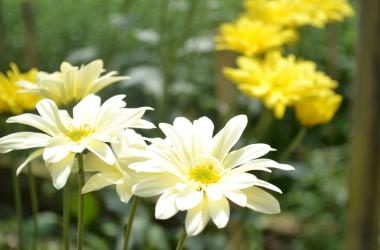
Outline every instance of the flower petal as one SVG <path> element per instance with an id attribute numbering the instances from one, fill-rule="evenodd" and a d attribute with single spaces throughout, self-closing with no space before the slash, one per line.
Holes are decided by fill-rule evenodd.
<path id="1" fill-rule="evenodd" d="M 37 150 L 30 154 L 24 162 L 17 168 L 16 173 L 18 175 L 20 174 L 23 169 L 28 163 L 37 158 L 43 154 L 43 149 L 39 149 L 41 150 Z"/>
<path id="2" fill-rule="evenodd" d="M 55 125 L 59 131 L 64 132 L 66 129 L 62 121 L 62 119 L 57 106 L 56 103 L 49 99 L 43 99 L 36 104 L 36 108 L 39 114 L 46 120 L 50 123 Z"/>
<path id="3" fill-rule="evenodd" d="M 101 101 L 100 97 L 95 95 L 88 95 L 77 104 L 74 106 L 73 110 L 73 114 L 74 124 L 78 127 L 85 124 L 90 125 L 94 124 L 96 120 L 98 112 L 100 107 Z"/>
<path id="4" fill-rule="evenodd" d="M 273 196 L 259 188 L 255 187 L 250 187 L 250 188 L 243 190 L 243 191 L 247 197 L 247 207 L 253 210 L 264 213 L 269 214 L 275 214 L 280 213 L 280 206 L 278 202 Z"/>
<path id="5" fill-rule="evenodd" d="M 150 179 L 144 180 L 134 185 L 132 191 L 135 195 L 143 197 L 150 197 L 158 195 L 166 191 L 175 185 L 177 179 L 170 176 L 164 175 L 157 175 L 157 176 Z"/>
<path id="6" fill-rule="evenodd" d="M 240 165 L 248 162 L 252 160 L 260 157 L 266 154 L 273 149 L 268 145 L 266 144 L 252 144 L 237 150 L 230 152 L 224 161 L 222 165 L 227 169 L 230 169 Z"/>
<path id="7" fill-rule="evenodd" d="M 203 191 L 197 191 L 192 183 L 190 183 L 190 184 L 186 186 L 181 190 L 177 193 L 176 204 L 177 208 L 181 211 L 189 210 L 199 204 L 203 199 Z"/>
<path id="8" fill-rule="evenodd" d="M 112 173 L 100 173 L 96 174 L 89 178 L 85 185 L 83 186 L 81 191 L 82 193 L 86 193 L 98 190 L 106 186 L 117 184 L 122 182 L 123 177 L 124 176 L 119 173 L 114 173 L 110 172 Z"/>
<path id="9" fill-rule="evenodd" d="M 116 160 L 114 155 L 110 147 L 106 144 L 102 142 L 95 139 L 89 138 L 88 139 L 87 146 L 88 150 L 92 152 L 96 155 L 106 163 L 110 165 L 112 165 L 114 164 Z"/>
<path id="10" fill-rule="evenodd" d="M 230 200 L 236 204 L 242 207 L 245 207 L 247 204 L 247 196 L 242 191 L 238 190 L 224 190 L 223 193 L 223 195 L 227 197 Z"/>
<path id="11" fill-rule="evenodd" d="M 219 182 L 219 185 L 223 187 L 224 190 L 231 190 L 244 189 L 253 186 L 256 182 L 257 184 L 257 179 L 254 175 L 247 173 L 235 173 L 227 172 L 226 174 L 222 176 Z"/>
<path id="12" fill-rule="evenodd" d="M 158 200 L 155 207 L 155 218 L 158 219 L 165 220 L 163 219 L 168 219 L 175 215 L 178 211 L 176 204 L 177 192 L 175 189 L 170 189 L 161 195 Z"/>
<path id="13" fill-rule="evenodd" d="M 20 150 L 32 148 L 42 147 L 46 146 L 51 138 L 51 137 L 45 134 L 32 132 L 17 132 L 19 133 L 14 133 L 0 138 L 0 153 L 7 153 L 13 150 Z"/>
<path id="14" fill-rule="evenodd" d="M 206 199 L 205 199 L 195 207 L 189 210 L 188 210 L 185 221 L 185 226 L 187 234 L 191 236 L 194 236 L 200 233 L 204 229 L 208 222 L 210 218 Z"/>
<path id="15" fill-rule="evenodd" d="M 287 171 L 295 169 L 291 166 L 286 164 L 281 164 L 269 159 L 257 159 L 252 161 L 251 161 L 231 170 L 231 171 L 236 172 L 246 172 L 254 170 L 261 170 L 268 171 L 268 169 L 270 173 L 270 168 L 274 168 L 283 170 Z"/>
<path id="16" fill-rule="evenodd" d="M 209 212 L 214 223 L 218 228 L 224 228 L 227 224 L 229 219 L 230 213 L 230 209 L 228 201 L 226 198 L 222 197 L 220 200 L 216 201 L 208 200 L 208 206 Z"/>
<path id="17" fill-rule="evenodd" d="M 131 197 L 133 196 L 132 189 L 134 183 L 131 179 L 127 178 L 123 183 L 119 184 L 116 185 L 116 189 L 117 193 L 118 194 L 121 201 L 125 203 L 128 203 Z"/>
<path id="18" fill-rule="evenodd" d="M 74 164 L 75 154 L 71 152 L 66 158 L 59 162 L 51 164 L 47 164 L 47 168 L 49 171 L 51 175 L 53 182 L 53 186 L 57 189 L 61 189 L 66 183 L 69 176 L 71 172 L 71 170 Z"/>
<path id="19" fill-rule="evenodd" d="M 7 118 L 7 123 L 17 123 L 26 125 L 31 126 L 40 130 L 52 136 L 53 136 L 59 132 L 55 126 L 51 123 L 43 118 L 43 117 L 33 114 L 24 114 L 12 117 L 11 116 L 8 120 Z"/>
<path id="20" fill-rule="evenodd" d="M 212 140 L 212 149 L 211 153 L 220 161 L 223 162 L 231 148 L 234 146 L 241 136 L 247 124 L 247 117 L 244 115 L 239 115 L 232 118 L 221 131 L 217 134 L 215 136 Z"/>

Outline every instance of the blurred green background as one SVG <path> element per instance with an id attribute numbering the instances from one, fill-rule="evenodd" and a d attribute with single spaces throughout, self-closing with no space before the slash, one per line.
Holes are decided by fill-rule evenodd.
<path id="1" fill-rule="evenodd" d="M 0 0 L 0 23 L 5 32 L 0 33 L 3 49 L 0 55 L 0 71 L 5 72 L 10 62 L 16 62 L 23 71 L 35 66 L 40 70 L 51 72 L 57 70 L 62 60 L 77 65 L 99 58 L 104 60 L 106 70 L 118 70 L 123 75 L 131 76 L 130 80 L 112 85 L 99 94 L 103 97 L 109 97 L 117 93 L 126 93 L 129 107 L 150 106 L 156 109 L 145 116 L 155 123 L 172 121 L 175 116 L 185 116 L 192 119 L 206 115 L 214 120 L 218 129 L 233 115 L 243 113 L 249 116 L 249 124 L 240 143 L 264 142 L 281 151 L 286 147 L 300 129 L 290 109 L 285 118 L 272 124 L 265 135 L 257 134 L 253 130 L 263 109 L 260 103 L 241 94 L 222 75 L 221 71 L 224 66 L 234 65 L 234 55 L 226 52 L 215 52 L 213 42 L 218 26 L 223 22 L 234 20 L 241 12 L 243 7 L 241 1 L 221 0 L 74 0 L 57 1 L 37 0 L 32 1 L 10 0 Z M 269 216 L 232 206 L 231 219 L 226 229 L 218 231 L 211 222 L 201 235 L 189 239 L 187 245 L 189 249 L 276 249 L 343 249 L 347 192 L 348 136 L 350 128 L 349 113 L 355 62 L 354 57 L 357 32 L 356 26 L 357 16 L 321 29 L 302 27 L 299 43 L 287 49 L 299 57 L 315 61 L 320 69 L 326 72 L 340 83 L 338 91 L 344 98 L 343 104 L 331 123 L 309 129 L 302 143 L 287 161 L 297 169 L 289 173 L 257 174 L 262 178 L 270 181 L 282 189 L 284 195 L 275 195 L 279 200 L 283 211 L 280 215 Z M 123 230 L 130 206 L 120 202 L 112 186 L 86 196 L 86 224 L 85 243 L 86 249 L 116 249 L 122 246 Z M 170 220 L 160 221 L 154 219 L 154 200 L 145 200 L 139 208 L 132 234 L 133 249 L 173 249 L 185 214 L 180 214 Z M 39 198 L 40 249 L 60 249 L 61 239 L 61 229 L 62 191 L 56 191 L 43 169 L 38 169 L 37 185 Z M 17 165 L 8 155 L 0 157 L 0 249 L 16 249 L 17 239 L 11 173 Z M 32 242 L 32 223 L 27 175 L 20 175 L 24 212 L 23 233 L 25 242 Z M 72 239 L 74 245 L 76 206 L 76 179 L 74 174 L 69 181 L 72 186 Z M 26 154 L 12 154 L 12 159 L 21 160 Z M 158 130 L 144 134 L 148 136 L 161 136 Z M 2 118 L 1 135 L 6 134 L 5 130 L 14 128 L 5 127 Z M 268 157 L 276 159 L 280 154 L 275 152 Z M 355 9 L 357 1 L 351 1 Z"/>

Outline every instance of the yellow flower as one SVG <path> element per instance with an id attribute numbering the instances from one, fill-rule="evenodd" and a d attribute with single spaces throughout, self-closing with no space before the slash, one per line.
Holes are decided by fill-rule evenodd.
<path id="1" fill-rule="evenodd" d="M 280 26 L 272 24 L 268 24 L 258 20 L 252 21 L 247 17 L 243 16 L 233 23 L 229 23 L 221 25 L 220 30 L 220 34 L 216 38 L 216 47 L 220 50 L 229 50 L 245 54 L 245 55 L 250 56 L 275 48 L 277 48 L 286 43 L 296 40 L 297 36 L 296 31 L 289 29 L 284 29 Z"/>
<path id="2" fill-rule="evenodd" d="M 310 96 L 301 100 L 301 101 L 296 104 L 295 108 L 296 116 L 299 122 L 304 126 L 312 126 L 327 123 L 331 120 L 338 109 L 342 101 L 342 97 L 330 90 L 326 90 L 321 92 L 316 95 Z"/>
<path id="3" fill-rule="evenodd" d="M 290 27 L 306 25 L 311 25 L 317 27 L 323 27 L 327 22 L 341 21 L 347 16 L 351 16 L 355 13 L 346 0 L 246 0 L 245 5 L 249 16 L 253 19 L 257 19 L 269 23 L 273 23 Z"/>
<path id="4" fill-rule="evenodd" d="M 103 60 L 96 60 L 79 68 L 65 62 L 61 64 L 60 72 L 49 73 L 39 72 L 37 76 L 37 84 L 32 84 L 26 81 L 19 82 L 18 84 L 25 89 L 26 92 L 34 93 L 42 97 L 50 99 L 60 106 L 63 105 L 68 105 L 78 101 L 90 94 L 94 94 L 111 84 L 117 81 L 128 79 L 128 77 L 122 76 L 114 76 L 118 73 L 114 71 L 101 75 L 105 70 L 103 68 Z"/>
<path id="5" fill-rule="evenodd" d="M 250 96 L 255 97 L 262 101 L 267 108 L 274 110 L 275 116 L 279 119 L 283 118 L 287 106 L 293 106 L 304 97 L 310 95 L 311 92 L 329 88 L 335 88 L 338 84 L 323 73 L 316 70 L 316 66 L 314 62 L 301 60 L 297 60 L 293 54 L 286 57 L 282 57 L 280 52 L 274 51 L 267 54 L 264 59 L 251 58 L 247 57 L 239 57 L 237 62 L 239 69 L 225 68 L 224 71 L 225 75 L 235 83 L 241 91 Z"/>
<path id="6" fill-rule="evenodd" d="M 39 99 L 37 96 L 27 93 L 23 93 L 17 92 L 21 89 L 15 84 L 21 80 L 34 81 L 36 77 L 37 73 L 37 69 L 32 69 L 27 72 L 23 73 L 20 72 L 16 64 L 12 63 L 10 65 L 10 70 L 5 74 L 0 73 L 0 113 L 5 113 L 20 114 L 25 110 L 29 110 L 34 109 L 36 104 Z"/>

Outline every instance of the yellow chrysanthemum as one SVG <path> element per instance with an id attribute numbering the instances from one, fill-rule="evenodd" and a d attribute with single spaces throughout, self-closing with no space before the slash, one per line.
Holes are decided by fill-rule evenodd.
<path id="1" fill-rule="evenodd" d="M 302 125 L 307 127 L 327 123 L 331 120 L 341 104 L 342 98 L 340 95 L 336 94 L 332 91 L 327 90 L 321 92 L 316 95 L 311 96 L 304 98 L 296 104 L 295 109 L 296 116 L 298 120 Z"/>
<path id="2" fill-rule="evenodd" d="M 276 117 L 280 119 L 284 116 L 285 110 L 287 106 L 293 106 L 305 96 L 309 96 L 311 92 L 321 90 L 328 88 L 335 88 L 338 84 L 323 73 L 316 70 L 316 64 L 310 61 L 297 60 L 293 54 L 283 58 L 280 52 L 275 51 L 267 54 L 264 59 L 251 58 L 242 56 L 237 59 L 238 69 L 226 68 L 224 70 L 225 75 L 235 83 L 241 91 L 248 95 L 260 99 L 268 109 L 273 109 Z"/>
<path id="3" fill-rule="evenodd" d="M 21 73 L 16 64 L 12 63 L 10 65 L 10 70 L 6 74 L 0 73 L 0 113 L 6 113 L 19 114 L 26 110 L 30 110 L 34 108 L 39 98 L 33 94 L 27 93 L 23 93 L 17 92 L 21 89 L 16 85 L 17 81 L 23 80 L 30 81 L 34 81 L 36 77 L 37 73 L 37 69 L 32 69 L 25 73 Z"/>
<path id="4" fill-rule="evenodd" d="M 248 17 L 242 16 L 236 22 L 223 24 L 220 28 L 220 33 L 216 38 L 216 47 L 220 50 L 229 50 L 245 54 L 245 55 L 250 56 L 272 49 L 277 48 L 282 45 L 290 42 L 296 40 L 297 36 L 296 31 L 289 29 L 285 29 L 280 26 L 273 24 L 268 24 L 258 20 L 251 21 Z"/>
<path id="5" fill-rule="evenodd" d="M 306 25 L 311 25 L 317 27 L 323 27 L 327 22 L 341 21 L 347 16 L 351 16 L 355 13 L 346 0 L 246 0 L 245 5 L 249 16 L 255 20 L 261 20 L 268 23 L 273 23 L 290 27 Z"/>

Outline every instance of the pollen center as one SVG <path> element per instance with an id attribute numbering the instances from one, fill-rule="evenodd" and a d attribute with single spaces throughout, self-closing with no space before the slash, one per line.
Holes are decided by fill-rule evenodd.
<path id="1" fill-rule="evenodd" d="M 213 164 L 207 163 L 208 164 L 203 164 L 193 167 L 189 170 L 189 174 L 190 178 L 197 182 L 207 185 L 208 184 L 217 183 L 220 178 Z"/>
<path id="2" fill-rule="evenodd" d="M 65 134 L 68 138 L 69 137 L 72 141 L 79 142 L 84 138 L 88 136 L 94 132 L 94 130 L 91 126 L 87 125 L 83 125 L 78 128 L 75 128 L 71 130 L 66 131 Z"/>

